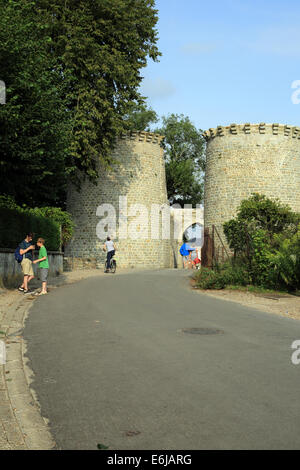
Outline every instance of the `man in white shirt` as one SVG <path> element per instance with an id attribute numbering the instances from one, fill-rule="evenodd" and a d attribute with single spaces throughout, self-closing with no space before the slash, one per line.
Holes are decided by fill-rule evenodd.
<path id="1" fill-rule="evenodd" d="M 107 237 L 107 239 L 104 244 L 103 249 L 105 251 L 107 251 L 107 267 L 106 272 L 109 272 L 110 263 L 111 259 L 115 254 L 115 247 L 114 242 L 109 238 L 111 237 Z"/>

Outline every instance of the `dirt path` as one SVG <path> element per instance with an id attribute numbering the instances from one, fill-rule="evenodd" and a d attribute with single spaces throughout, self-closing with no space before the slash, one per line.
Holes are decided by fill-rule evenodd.
<path id="1" fill-rule="evenodd" d="M 224 289 L 225 290 L 199 290 L 199 292 L 204 293 L 210 296 L 229 301 L 237 302 L 243 305 L 263 311 L 300 320 L 300 297 L 287 294 L 256 293 L 240 291 L 236 291 Z"/>

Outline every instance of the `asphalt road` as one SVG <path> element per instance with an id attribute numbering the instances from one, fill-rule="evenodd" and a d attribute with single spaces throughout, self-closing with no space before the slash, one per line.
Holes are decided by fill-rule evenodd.
<path id="1" fill-rule="evenodd" d="M 113 275 L 90 279 L 53 290 L 48 296 L 42 296 L 35 301 L 25 328 L 25 339 L 28 343 L 28 355 L 35 377 L 33 387 L 41 404 L 42 414 L 50 420 L 50 427 L 59 449 L 96 449 L 98 443 L 116 449 L 300 449 L 300 365 L 292 365 L 291 358 L 293 341 L 300 338 L 300 322 L 255 310 L 200 294 L 189 288 L 187 273 L 178 269 Z M 221 330 L 221 333 L 201 335 L 183 333 L 184 328 L 209 328 Z"/>

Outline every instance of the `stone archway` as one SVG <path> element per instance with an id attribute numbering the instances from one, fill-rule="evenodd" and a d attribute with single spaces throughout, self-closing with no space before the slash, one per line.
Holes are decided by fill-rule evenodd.
<path id="1" fill-rule="evenodd" d="M 202 240 L 204 240 L 204 209 L 202 208 L 192 209 L 194 208 L 183 208 L 185 209 L 171 207 L 171 218 L 172 222 L 171 226 L 172 230 L 171 246 L 172 254 L 172 261 L 171 265 L 176 268 L 183 268 L 182 258 L 179 252 L 180 246 L 182 245 L 183 241 L 184 234 L 193 226 L 197 226 L 201 227 L 202 235 Z M 201 255 L 201 251 L 200 249 L 199 255 Z M 191 242 L 192 245 L 195 242 Z"/>

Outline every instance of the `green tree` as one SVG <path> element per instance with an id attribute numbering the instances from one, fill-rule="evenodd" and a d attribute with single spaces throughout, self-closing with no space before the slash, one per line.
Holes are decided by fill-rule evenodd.
<path id="1" fill-rule="evenodd" d="M 269 259 L 270 265 L 278 281 L 284 283 L 285 287 L 291 290 L 300 289 L 300 223 L 297 232 L 290 237 L 286 238 L 281 234 L 274 235 L 278 243 L 278 248 L 270 255 Z"/>
<path id="2" fill-rule="evenodd" d="M 56 222 L 60 226 L 61 242 L 62 245 L 66 245 L 71 239 L 74 231 L 75 225 L 70 214 L 68 212 L 64 211 L 57 207 L 42 207 L 38 208 L 30 209 L 36 214 Z"/>
<path id="3" fill-rule="evenodd" d="M 148 107 L 145 103 L 139 104 L 137 103 L 132 105 L 130 112 L 124 117 L 128 130 L 133 131 L 146 131 L 150 132 L 151 128 L 150 129 L 151 124 L 156 124 L 159 120 L 157 113 L 150 107 Z"/>
<path id="4" fill-rule="evenodd" d="M 41 218 L 45 220 L 51 220 L 56 223 L 57 223 L 60 228 L 61 244 L 65 245 L 71 240 L 75 226 L 75 225 L 70 214 L 58 207 L 37 207 L 33 208 L 28 206 L 25 203 L 21 206 L 16 203 L 14 199 L 10 196 L 0 196 L 0 210 L 7 211 L 11 211 L 15 213 L 21 213 L 25 212 L 34 216 Z M 6 227 L 5 230 L 9 237 L 9 232 L 10 228 Z M 19 222 L 18 225 L 22 225 L 22 223 Z M 33 230 L 32 228 L 28 230 Z"/>
<path id="5" fill-rule="evenodd" d="M 245 263 L 252 283 L 263 287 L 296 289 L 300 287 L 300 271 L 299 232 L 300 214 L 293 212 L 289 206 L 283 204 L 277 199 L 272 200 L 263 195 L 255 193 L 250 197 L 242 201 L 238 209 L 236 217 L 223 224 L 224 232 L 228 243 L 238 260 Z"/>
<path id="6" fill-rule="evenodd" d="M 249 251 L 249 244 L 251 240 L 251 235 L 260 229 L 264 231 L 269 243 L 274 246 L 278 243 L 275 234 L 281 233 L 284 237 L 288 237 L 294 234 L 297 230 L 297 226 L 300 221 L 300 215 L 292 211 L 290 207 L 281 203 L 277 198 L 273 200 L 263 195 L 254 192 L 249 198 L 242 201 L 237 211 L 237 216 L 223 224 L 224 232 L 230 248 L 234 250 L 236 254 Z"/>
<path id="7" fill-rule="evenodd" d="M 242 201 L 238 210 L 237 219 L 253 225 L 266 231 L 270 240 L 273 240 L 274 234 L 289 230 L 289 229 L 296 230 L 299 219 L 299 214 L 293 212 L 289 206 L 282 204 L 278 198 L 273 200 L 263 195 L 256 193 L 254 193 L 251 197 Z"/>
<path id="8" fill-rule="evenodd" d="M 6 83 L 7 103 L 0 106 L 0 193 L 12 195 L 21 205 L 24 201 L 31 205 L 45 203 L 58 204 L 63 197 L 65 187 L 64 164 L 67 146 L 68 116 L 61 100 L 61 75 L 54 65 L 53 58 L 47 53 L 50 39 L 45 26 L 39 19 L 35 9 L 35 2 L 22 0 L 0 0 L 0 79 Z"/>
<path id="9" fill-rule="evenodd" d="M 162 118 L 162 126 L 154 131 L 165 136 L 162 144 L 164 151 L 166 170 L 167 190 L 170 203 L 191 204 L 195 205 L 201 203 L 203 199 L 203 174 L 205 166 L 204 152 L 205 142 L 202 135 L 202 131 L 197 129 L 187 116 L 175 114 L 171 114 Z"/>
<path id="10" fill-rule="evenodd" d="M 130 112 L 134 103 L 142 103 L 143 99 L 138 90 L 142 77 L 139 72 L 146 65 L 148 57 L 157 60 L 159 53 L 156 46 L 157 36 L 156 28 L 157 16 L 154 0 L 0 0 L 1 13 L 0 20 L 0 79 L 5 81 L 7 86 L 7 104 L 0 107 L 0 133 L 1 191 L 14 196 L 19 203 L 25 202 L 32 205 L 59 204 L 63 197 L 67 177 L 72 179 L 79 186 L 82 175 L 96 182 L 99 173 L 98 162 L 105 166 L 110 165 L 112 149 L 118 135 L 128 127 L 123 117 Z"/>
<path id="11" fill-rule="evenodd" d="M 143 100 L 138 90 L 142 77 L 139 71 L 146 66 L 148 57 L 156 61 L 160 54 L 156 46 L 157 34 L 155 27 L 158 19 L 154 0 L 36 0 L 43 17 L 47 18 L 51 31 L 51 39 L 50 50 L 55 56 L 67 90 L 66 97 L 66 108 L 70 111 L 72 118 L 72 131 L 68 165 L 68 173 L 78 185 L 79 183 L 78 169 L 94 183 L 98 176 L 98 160 L 104 166 L 110 165 L 112 149 L 117 136 L 126 129 L 125 115 L 131 110 L 134 103 L 141 103 Z"/>

